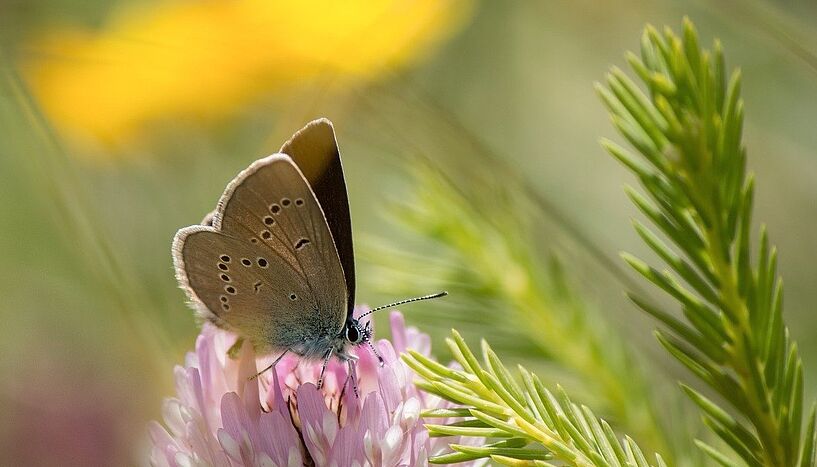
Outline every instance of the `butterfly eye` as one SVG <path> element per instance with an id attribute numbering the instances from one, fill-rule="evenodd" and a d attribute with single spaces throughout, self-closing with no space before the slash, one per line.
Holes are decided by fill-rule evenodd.
<path id="1" fill-rule="evenodd" d="M 356 325 L 352 325 L 347 327 L 346 332 L 346 338 L 350 343 L 354 344 L 358 344 L 361 340 L 361 334 Z"/>

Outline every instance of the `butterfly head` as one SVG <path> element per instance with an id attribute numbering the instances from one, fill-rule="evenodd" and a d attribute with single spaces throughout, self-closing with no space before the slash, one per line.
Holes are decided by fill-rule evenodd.
<path id="1" fill-rule="evenodd" d="M 378 360 L 380 366 L 384 366 L 384 360 L 372 342 L 373 333 L 371 325 L 371 321 L 367 321 L 365 325 L 361 325 L 358 319 L 349 317 L 339 338 L 344 339 L 344 344 L 353 346 L 368 345 L 372 353 Z M 356 359 L 354 356 L 352 359 Z"/>
<path id="2" fill-rule="evenodd" d="M 350 319 L 345 327 L 345 338 L 347 342 L 353 345 L 359 345 L 370 341 L 372 335 L 371 326 L 371 322 L 367 322 L 365 326 L 363 326 L 355 319 Z"/>

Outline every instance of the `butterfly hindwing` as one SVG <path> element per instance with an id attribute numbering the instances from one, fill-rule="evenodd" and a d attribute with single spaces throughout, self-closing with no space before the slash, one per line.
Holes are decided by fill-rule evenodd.
<path id="1" fill-rule="evenodd" d="M 300 170 L 287 155 L 277 154 L 257 161 L 237 176 L 227 187 L 212 218 L 212 226 L 193 226 L 180 230 L 174 241 L 174 258 L 180 282 L 205 316 L 218 325 L 247 337 L 259 351 L 288 348 L 301 344 L 335 337 L 342 329 L 346 319 L 347 295 L 343 269 L 322 209 Z"/>
<path id="2" fill-rule="evenodd" d="M 258 347 L 280 347 L 266 342 L 280 342 L 285 347 L 287 339 L 285 329 L 292 329 L 292 314 L 302 310 L 281 293 L 274 289 L 286 290 L 303 301 L 302 305 L 309 306 L 309 289 L 294 276 L 280 275 L 274 283 L 262 267 L 274 270 L 286 267 L 275 263 L 267 255 L 255 248 L 250 248 L 240 240 L 204 227 L 195 227 L 182 230 L 183 242 L 180 252 L 184 262 L 184 275 L 191 300 L 196 304 L 201 315 L 223 328 L 234 331 L 249 338 Z"/>

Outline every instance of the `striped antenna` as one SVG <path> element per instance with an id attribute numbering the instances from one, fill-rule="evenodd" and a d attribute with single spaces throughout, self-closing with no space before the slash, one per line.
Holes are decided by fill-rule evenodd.
<path id="1" fill-rule="evenodd" d="M 386 305 L 379 306 L 357 317 L 358 320 L 373 313 L 381 310 L 398 306 L 409 303 L 439 298 L 448 295 L 448 292 L 442 291 L 437 293 L 423 296 L 406 299 L 393 303 Z"/>

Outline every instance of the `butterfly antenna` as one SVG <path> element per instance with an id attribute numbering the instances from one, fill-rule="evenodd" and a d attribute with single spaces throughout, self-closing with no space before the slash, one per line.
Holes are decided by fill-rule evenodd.
<path id="1" fill-rule="evenodd" d="M 379 306 L 357 317 L 358 320 L 373 313 L 381 310 L 398 306 L 409 303 L 439 298 L 448 295 L 448 292 L 442 291 L 437 293 L 423 296 L 406 299 L 400 301 L 385 305 Z"/>

